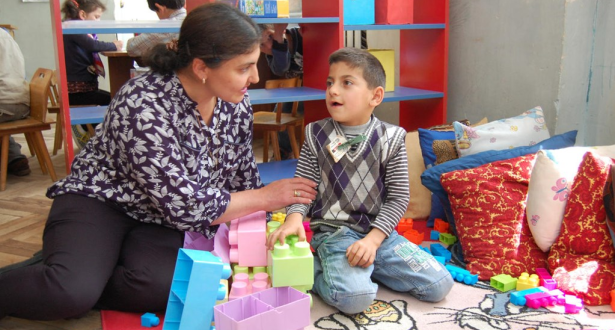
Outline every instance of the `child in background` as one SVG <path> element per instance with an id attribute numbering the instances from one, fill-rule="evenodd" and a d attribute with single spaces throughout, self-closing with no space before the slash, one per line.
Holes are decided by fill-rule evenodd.
<path id="1" fill-rule="evenodd" d="M 261 41 L 260 48 L 262 53 L 266 54 L 266 59 L 269 67 L 274 74 L 283 78 L 291 78 L 298 77 L 302 78 L 303 74 L 303 43 L 301 31 L 299 27 L 291 28 L 287 28 L 288 23 L 280 23 L 278 24 L 259 24 L 261 31 Z M 287 131 L 280 131 L 278 135 L 280 150 L 283 159 L 287 159 L 293 154 L 292 149 Z M 282 108 L 283 113 L 292 113 L 293 102 L 285 102 Z M 303 102 L 299 102 L 297 113 L 303 116 Z"/>
<path id="2" fill-rule="evenodd" d="M 172 40 L 178 38 L 178 33 L 148 33 L 144 34 L 140 34 L 128 40 L 126 49 L 129 55 L 135 57 L 143 56 L 153 47 L 158 44 L 162 43 L 166 44 Z M 182 20 L 186 17 L 185 0 L 147 0 L 150 10 L 154 11 L 160 20 Z"/>
<path id="3" fill-rule="evenodd" d="M 398 292 L 406 292 L 422 301 L 435 302 L 442 300 L 453 286 L 453 280 L 448 271 L 431 256 L 397 233 L 394 229 L 405 212 L 409 199 L 407 161 L 404 129 L 378 120 L 373 114 L 373 109 L 383 101 L 385 78 L 384 68 L 374 56 L 363 50 L 352 48 L 343 48 L 333 53 L 329 59 L 330 71 L 327 80 L 326 104 L 331 117 L 306 125 L 305 142 L 302 148 L 295 176 L 309 179 L 319 183 L 316 198 L 312 205 L 296 204 L 289 206 L 285 223 L 269 236 L 267 244 L 271 250 L 278 239 L 283 245 L 286 235 L 297 234 L 302 241 L 306 238 L 302 222 L 305 216 L 311 217 L 310 226 L 314 233 L 311 243 L 316 252 L 315 261 L 315 276 L 313 289 L 324 301 L 345 313 L 359 313 L 368 308 L 375 298 L 378 286 L 373 279 Z M 300 192 L 295 192 L 295 197 L 300 197 Z"/>
<path id="4" fill-rule="evenodd" d="M 96 35 L 88 34 L 63 34 L 67 81 L 70 105 L 108 105 L 111 99 L 110 92 L 98 89 L 98 76 L 105 76 L 104 70 L 98 52 L 122 50 L 123 42 L 118 40 L 111 42 L 98 41 Z M 106 7 L 98 0 L 66 0 L 62 6 L 63 20 L 99 20 Z M 89 138 L 83 127 L 75 125 L 73 130 L 77 144 L 82 148 Z"/>

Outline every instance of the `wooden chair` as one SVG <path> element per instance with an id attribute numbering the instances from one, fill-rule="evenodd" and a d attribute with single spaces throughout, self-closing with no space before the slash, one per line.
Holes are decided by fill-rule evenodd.
<path id="1" fill-rule="evenodd" d="M 45 174 L 49 173 L 52 181 L 56 181 L 57 177 L 41 131 L 51 129 L 50 123 L 46 122 L 46 118 L 48 105 L 48 93 L 53 72 L 49 69 L 39 68 L 35 73 L 30 83 L 30 116 L 24 119 L 4 123 L 0 124 L 0 137 L 1 143 L 0 152 L 0 191 L 4 191 L 6 187 L 8 160 L 9 137 L 14 134 L 24 133 L 29 143 L 33 148 L 36 155 L 42 171 Z"/>
<path id="2" fill-rule="evenodd" d="M 268 155 L 269 141 L 271 140 L 275 159 L 280 162 L 281 158 L 278 137 L 278 132 L 284 131 L 288 131 L 288 133 L 294 158 L 299 159 L 299 146 L 303 143 L 304 135 L 303 128 L 304 120 L 303 116 L 297 114 L 298 100 L 293 103 L 291 114 L 282 113 L 282 103 L 277 103 L 276 112 L 258 112 L 254 113 L 254 131 L 263 131 L 264 144 L 263 149 L 263 162 L 268 162 Z M 265 89 L 284 88 L 293 88 L 301 86 L 301 80 L 297 77 L 294 78 L 266 80 Z M 299 141 L 297 141 L 297 128 L 299 131 Z"/>
<path id="3" fill-rule="evenodd" d="M 63 124 L 63 120 L 61 112 L 60 114 L 59 97 L 59 91 L 57 83 L 57 73 L 54 69 L 51 79 L 50 86 L 48 94 L 49 100 L 48 109 L 48 113 L 56 114 L 55 132 L 54 143 L 52 154 L 55 155 L 57 154 L 58 150 L 62 149 L 63 135 L 62 136 Z"/>

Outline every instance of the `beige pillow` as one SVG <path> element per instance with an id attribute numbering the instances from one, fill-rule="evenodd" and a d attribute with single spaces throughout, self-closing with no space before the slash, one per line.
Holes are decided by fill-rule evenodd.
<path id="1" fill-rule="evenodd" d="M 429 216 L 431 209 L 431 193 L 426 187 L 422 185 L 420 177 L 425 170 L 423 159 L 419 142 L 419 136 L 418 131 L 407 132 L 405 141 L 408 160 L 408 166 L 410 194 L 410 201 L 406 212 L 404 215 L 405 218 L 420 219 L 425 219 Z"/>

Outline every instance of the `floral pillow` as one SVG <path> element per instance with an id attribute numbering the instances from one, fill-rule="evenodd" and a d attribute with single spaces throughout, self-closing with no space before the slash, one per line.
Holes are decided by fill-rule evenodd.
<path id="1" fill-rule="evenodd" d="M 453 123 L 455 131 L 456 147 L 460 157 L 466 156 L 490 150 L 502 150 L 522 146 L 531 146 L 551 137 L 545 123 L 543 112 L 540 107 L 536 107 L 518 116 L 506 119 L 499 120 L 475 127 L 471 127 L 457 122 Z"/>
<path id="2" fill-rule="evenodd" d="M 536 162 L 532 171 L 530 180 L 527 207 L 527 217 L 530 222 L 530 229 L 537 244 L 543 251 L 547 252 L 559 234 L 566 204 L 573 182 L 585 153 L 591 150 L 600 155 L 615 158 L 615 145 L 611 146 L 589 147 L 573 147 L 554 150 L 543 150 L 538 152 Z"/>
<path id="3" fill-rule="evenodd" d="M 584 158 L 570 190 L 560 234 L 552 246 L 548 258 L 548 266 L 558 284 L 558 288 L 566 293 L 577 295 L 587 305 L 602 305 L 610 303 L 609 292 L 615 289 L 615 252 L 606 222 L 606 214 L 603 201 L 604 191 L 611 165 L 613 161 L 609 158 L 599 156 L 589 151 Z"/>
<path id="4" fill-rule="evenodd" d="M 480 280 L 487 280 L 494 276 L 502 273 L 517 277 L 524 272 L 533 273 L 535 268 L 545 268 L 547 255 L 536 246 L 525 217 L 525 206 L 530 175 L 536 154 L 529 154 L 520 157 L 492 162 L 475 168 L 444 173 L 441 177 L 441 183 L 448 195 L 457 228 L 458 237 L 462 247 L 464 259 L 470 272 L 478 274 Z"/>

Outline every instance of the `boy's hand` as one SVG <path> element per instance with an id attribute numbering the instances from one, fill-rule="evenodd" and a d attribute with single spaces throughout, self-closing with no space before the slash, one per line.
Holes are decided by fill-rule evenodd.
<path id="1" fill-rule="evenodd" d="M 272 251 L 277 240 L 282 246 L 285 242 L 285 238 L 290 235 L 297 234 L 299 241 L 305 241 L 306 237 L 305 230 L 302 223 L 303 218 L 301 214 L 297 213 L 292 213 L 286 217 L 285 222 L 281 226 L 268 236 L 267 241 L 267 249 Z"/>
<path id="2" fill-rule="evenodd" d="M 374 227 L 363 239 L 357 241 L 347 248 L 346 255 L 350 266 L 354 267 L 355 266 L 366 268 L 372 265 L 375 259 L 377 251 L 386 236 L 382 231 Z"/>

